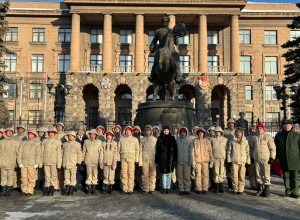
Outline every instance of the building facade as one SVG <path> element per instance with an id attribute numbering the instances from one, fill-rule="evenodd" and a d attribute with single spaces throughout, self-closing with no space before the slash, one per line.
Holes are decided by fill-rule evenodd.
<path id="1" fill-rule="evenodd" d="M 188 100 L 194 104 L 199 122 L 220 120 L 221 125 L 225 126 L 229 117 L 238 118 L 239 112 L 244 111 L 249 122 L 254 122 L 258 120 L 269 122 L 281 121 L 280 103 L 276 99 L 273 85 L 282 82 L 285 60 L 281 55 L 286 51 L 280 47 L 289 39 L 300 36 L 300 30 L 290 30 L 287 26 L 295 16 L 299 16 L 300 11 L 295 4 L 278 4 L 252 3 L 245 0 L 214 1 L 208 0 L 159 0 L 155 1 L 137 0 L 116 0 L 111 2 L 104 0 L 67 0 L 59 3 L 12 2 L 7 17 L 9 30 L 5 37 L 6 45 L 15 53 L 5 55 L 5 75 L 14 80 L 10 85 L 8 93 L 4 94 L 12 120 L 26 120 L 33 125 L 42 123 L 49 124 L 59 121 L 69 122 L 74 121 L 84 121 L 91 128 L 98 111 L 102 111 L 108 120 L 123 123 L 134 120 L 138 105 L 153 97 L 151 85 L 148 79 L 154 60 L 154 56 L 149 49 L 155 30 L 161 27 L 161 18 L 169 15 L 171 28 L 178 22 L 185 23 L 188 31 L 187 35 L 179 40 L 178 50 L 181 62 L 181 70 L 186 80 L 178 86 L 178 99 Z M 209 81 L 208 87 L 199 86 L 204 79 Z"/>

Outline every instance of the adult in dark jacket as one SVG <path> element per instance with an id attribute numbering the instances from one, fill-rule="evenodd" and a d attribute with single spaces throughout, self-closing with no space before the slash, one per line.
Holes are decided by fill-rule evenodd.
<path id="1" fill-rule="evenodd" d="M 107 122 L 106 118 L 105 118 L 103 113 L 100 111 L 98 113 L 98 117 L 95 119 L 94 124 L 94 128 L 95 128 L 100 125 L 101 126 L 103 126 L 106 133 L 107 129 Z"/>
<path id="2" fill-rule="evenodd" d="M 164 126 L 162 131 L 157 141 L 155 160 L 157 165 L 159 166 L 160 172 L 162 175 L 162 186 L 164 191 L 162 192 L 168 194 L 171 187 L 171 181 L 172 173 L 174 170 L 175 166 L 177 162 L 177 145 L 175 139 L 175 137 L 171 135 L 170 128 L 169 126 Z"/>
<path id="3" fill-rule="evenodd" d="M 300 135 L 296 132 L 292 130 L 293 125 L 291 120 L 285 120 L 283 123 L 283 130 L 275 135 L 276 153 L 277 159 L 279 160 L 280 166 L 283 171 L 283 176 L 285 188 L 285 195 L 294 198 L 299 198 L 299 187 L 298 172 L 300 169 Z"/>
<path id="4" fill-rule="evenodd" d="M 81 189 L 85 189 L 86 172 L 86 168 L 84 164 L 80 164 L 77 168 L 76 177 L 76 183 L 75 190 Z M 88 139 L 88 136 L 84 133 L 86 133 L 86 126 L 84 125 L 81 125 L 77 126 L 77 133 L 75 141 L 81 144 L 81 150 L 83 150 L 83 147 L 84 141 Z"/>

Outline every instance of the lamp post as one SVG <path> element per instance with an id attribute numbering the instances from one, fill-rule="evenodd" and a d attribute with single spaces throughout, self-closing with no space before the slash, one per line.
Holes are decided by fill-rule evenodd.
<path id="1" fill-rule="evenodd" d="M 218 126 L 221 124 L 219 122 L 220 116 L 218 113 L 216 116 L 217 121 L 216 119 L 217 123 L 217 127 Z"/>
<path id="2" fill-rule="evenodd" d="M 273 86 L 274 91 L 275 89 L 277 100 L 280 101 L 278 100 L 282 99 L 282 107 L 279 109 L 283 110 L 284 115 L 283 120 L 286 120 L 287 118 L 287 99 L 291 97 L 287 94 L 286 93 L 286 88 L 287 88 L 285 84 L 284 83 L 281 87 L 279 84 L 277 84 Z M 290 88 L 292 92 L 296 93 L 299 87 L 300 86 L 296 83 L 293 83 Z"/>
<path id="3" fill-rule="evenodd" d="M 57 85 L 56 90 L 55 92 L 51 92 L 54 86 L 54 82 L 49 78 L 47 83 L 46 84 L 46 85 L 48 89 L 48 93 L 53 96 L 56 96 L 56 100 L 54 109 L 55 111 L 55 117 L 56 119 L 62 117 L 62 121 L 64 122 L 64 106 L 61 104 L 65 103 L 60 99 L 62 99 L 60 95 L 62 94 L 67 95 L 71 94 L 70 93 L 70 91 L 73 87 L 73 84 L 69 82 L 64 83 L 66 84 L 61 84 L 61 83 Z M 62 116 L 61 114 L 62 112 Z M 61 121 L 60 119 L 59 121 Z"/>

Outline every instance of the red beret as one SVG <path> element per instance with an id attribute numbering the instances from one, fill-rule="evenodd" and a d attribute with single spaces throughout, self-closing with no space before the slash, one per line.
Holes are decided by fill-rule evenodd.
<path id="1" fill-rule="evenodd" d="M 256 128 L 258 129 L 259 128 L 263 128 L 261 129 L 265 130 L 265 125 L 263 124 L 258 124 Z"/>
<path id="2" fill-rule="evenodd" d="M 185 133 L 187 134 L 188 132 L 187 128 L 184 127 L 180 129 L 180 133 L 184 132 Z"/>
<path id="3" fill-rule="evenodd" d="M 106 136 L 109 136 L 114 137 L 114 136 L 113 132 L 109 131 L 107 133 L 106 131 Z"/>

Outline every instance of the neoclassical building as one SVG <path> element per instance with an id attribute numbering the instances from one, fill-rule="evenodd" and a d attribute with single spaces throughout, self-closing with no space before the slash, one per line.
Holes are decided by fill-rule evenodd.
<path id="1" fill-rule="evenodd" d="M 54 2 L 12 2 L 7 17 L 9 29 L 5 37 L 7 46 L 15 53 L 5 55 L 5 74 L 12 79 L 8 93 L 4 94 L 12 120 L 23 120 L 33 125 L 42 123 L 49 124 L 59 121 L 69 122 L 85 121 L 91 128 L 98 111 L 102 111 L 108 120 L 122 123 L 134 120 L 138 104 L 152 98 L 152 87 L 148 79 L 154 60 L 154 56 L 149 49 L 155 30 L 161 27 L 161 18 L 169 15 L 171 28 L 178 22 L 185 23 L 188 31 L 187 35 L 179 40 L 178 50 L 181 62 L 181 70 L 186 80 L 178 86 L 178 99 L 190 101 L 194 104 L 199 122 L 208 121 L 216 121 L 219 114 L 220 123 L 224 126 L 229 117 L 238 118 L 239 112 L 244 111 L 249 122 L 259 120 L 269 122 L 281 120 L 280 104 L 277 100 L 272 86 L 282 81 L 285 61 L 282 55 L 285 51 L 280 46 L 288 40 L 300 35 L 300 30 L 291 30 L 287 28 L 294 16 L 300 16 L 300 9 L 294 4 L 278 4 L 252 3 L 245 0 L 158 0 L 154 1 L 138 0 L 66 0 L 60 3 Z M 202 81 L 209 82 L 208 86 L 203 86 Z"/>

